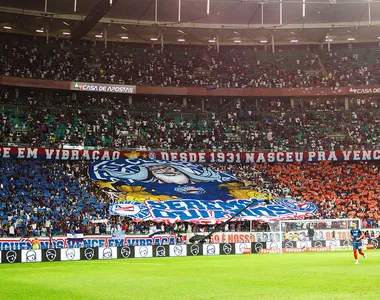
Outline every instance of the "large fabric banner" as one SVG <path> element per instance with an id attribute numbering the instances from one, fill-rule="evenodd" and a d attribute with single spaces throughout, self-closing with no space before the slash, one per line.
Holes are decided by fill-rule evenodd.
<path id="1" fill-rule="evenodd" d="M 243 200 L 241 199 L 221 201 L 222 200 L 197 200 L 182 199 L 178 200 L 156 201 L 147 200 L 143 203 L 134 201 L 128 201 L 120 203 L 115 203 L 110 206 L 110 213 L 117 214 L 129 217 L 137 221 L 150 221 L 175 223 L 179 221 L 183 221 L 201 224 L 213 224 L 225 222 L 243 208 L 247 206 L 256 199 Z M 290 199 L 285 199 L 277 200 L 273 199 L 268 202 L 260 200 L 242 213 L 234 220 L 252 220 L 266 222 L 272 222 L 285 219 L 302 219 L 308 216 L 313 216 L 317 211 L 316 205 L 309 203 L 303 203 Z"/>
<path id="2" fill-rule="evenodd" d="M 89 177 L 105 191 L 114 203 L 110 207 L 110 213 L 125 216 L 137 221 L 152 221 L 173 223 L 181 221 L 203 224 L 214 224 L 226 221 L 245 207 L 249 206 L 253 200 L 257 202 L 238 216 L 238 220 L 257 220 L 265 222 L 271 222 L 284 219 L 297 219 L 314 215 L 317 210 L 315 204 L 298 202 L 292 199 L 280 199 L 274 196 L 257 190 L 254 183 L 242 181 L 232 175 L 187 162 L 174 162 L 158 160 L 131 159 L 120 159 L 111 161 L 96 161 L 89 168 Z"/>
<path id="3" fill-rule="evenodd" d="M 292 152 L 176 152 L 154 151 L 125 151 L 103 150 L 71 149 L 56 149 L 44 148 L 22 147 L 0 147 L 0 158 L 34 159 L 47 160 L 85 160 L 89 161 L 102 160 L 112 160 L 121 158 L 138 159 L 154 159 L 184 162 L 201 163 L 261 163 L 284 162 L 288 163 L 297 162 L 307 162 L 330 161 L 338 162 L 349 161 L 359 161 L 380 160 L 380 150 L 371 150 L 363 151 L 359 150 L 339 151 Z"/>

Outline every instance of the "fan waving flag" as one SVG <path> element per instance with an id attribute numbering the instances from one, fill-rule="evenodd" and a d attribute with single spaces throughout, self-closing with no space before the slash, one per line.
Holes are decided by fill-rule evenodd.
<path id="1" fill-rule="evenodd" d="M 190 163 L 156 160 L 132 159 L 117 159 L 119 160 L 94 162 L 89 169 L 89 177 L 107 193 L 113 202 L 110 206 L 110 214 L 126 216 L 136 221 L 153 221 L 173 223 L 183 221 L 201 224 L 215 224 L 224 222 L 233 216 L 243 208 L 257 200 L 257 202 L 242 213 L 237 216 L 237 220 L 256 220 L 266 222 L 272 222 L 285 219 L 299 219 L 314 215 L 318 209 L 314 204 L 306 202 L 298 202 L 289 198 L 280 199 L 257 191 L 253 183 L 240 180 L 233 175 Z"/>

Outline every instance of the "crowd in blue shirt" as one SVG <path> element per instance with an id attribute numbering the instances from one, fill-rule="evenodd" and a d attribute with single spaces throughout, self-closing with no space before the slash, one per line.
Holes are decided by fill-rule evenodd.
<path id="1" fill-rule="evenodd" d="M 14 234 L 19 236 L 32 235 L 37 236 L 51 234 L 60 234 L 64 232 L 77 231 L 91 220 L 106 217 L 107 213 L 106 204 L 101 196 L 97 197 L 90 182 L 86 178 L 86 169 L 78 163 L 74 164 L 68 162 L 64 163 L 60 162 L 44 161 L 0 160 L 1 167 L 0 172 L 0 218 L 3 231 L 13 226 Z"/>

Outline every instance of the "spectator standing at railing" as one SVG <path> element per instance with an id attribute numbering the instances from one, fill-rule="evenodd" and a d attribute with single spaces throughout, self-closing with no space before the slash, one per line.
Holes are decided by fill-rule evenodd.
<path id="1" fill-rule="evenodd" d="M 33 239 L 31 243 L 32 245 L 32 249 L 35 250 L 41 249 L 40 248 L 40 243 L 37 237 Z"/>

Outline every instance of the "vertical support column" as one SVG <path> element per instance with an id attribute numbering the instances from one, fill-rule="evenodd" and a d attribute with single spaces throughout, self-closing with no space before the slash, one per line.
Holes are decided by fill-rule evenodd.
<path id="1" fill-rule="evenodd" d="M 368 19 L 369 17 L 368 21 L 368 25 L 371 25 L 371 3 L 372 2 L 368 1 L 368 16 L 369 14 Z"/>
<path id="2" fill-rule="evenodd" d="M 181 21 L 181 0 L 178 0 L 178 23 L 182 22 Z"/>
<path id="3" fill-rule="evenodd" d="M 42 94 L 44 105 L 50 106 L 49 105 L 51 104 L 50 101 L 52 97 L 51 96 L 51 92 L 49 91 L 43 91 L 41 92 Z"/>
<path id="4" fill-rule="evenodd" d="M 49 29 L 47 26 L 45 32 L 46 30 L 46 44 L 49 44 Z"/>
<path id="5" fill-rule="evenodd" d="M 326 37 L 328 47 L 327 51 L 328 50 L 329 53 L 331 49 L 330 45 L 331 47 L 331 39 L 328 33 Z"/>
<path id="6" fill-rule="evenodd" d="M 238 105 L 241 109 L 241 100 L 242 99 L 238 98 L 236 100 L 236 108 Z"/>
<path id="7" fill-rule="evenodd" d="M 263 28 L 264 22 L 264 13 L 263 9 L 264 7 L 264 3 L 261 3 L 261 25 Z"/>
<path id="8" fill-rule="evenodd" d="M 132 95 L 128 95 L 128 104 L 131 105 L 133 101 L 133 99 Z"/>
<path id="9" fill-rule="evenodd" d="M 158 21 L 158 0 L 155 0 L 155 23 L 159 22 Z"/>
<path id="10" fill-rule="evenodd" d="M 305 18 L 306 14 L 306 0 L 303 0 L 302 9 L 302 17 Z"/>
<path id="11" fill-rule="evenodd" d="M 216 39 L 217 53 L 219 53 L 219 37 L 220 36 L 216 35 Z"/>
<path id="12" fill-rule="evenodd" d="M 47 11 L 48 0 L 45 0 L 45 4 L 44 11 L 46 15 Z"/>
<path id="13" fill-rule="evenodd" d="M 74 92 L 71 94 L 71 99 L 74 100 L 75 100 L 75 104 L 78 106 L 78 99 L 79 101 L 78 97 L 78 93 Z"/>
<path id="14" fill-rule="evenodd" d="M 349 100 L 347 96 L 346 95 L 344 99 L 345 101 L 345 110 L 349 110 Z"/>
<path id="15" fill-rule="evenodd" d="M 294 109 L 295 103 L 294 98 L 290 98 L 290 105 L 292 109 Z"/>
<path id="16" fill-rule="evenodd" d="M 164 46 L 164 39 L 162 31 L 160 36 L 161 38 L 161 49 L 163 52 Z"/>
<path id="17" fill-rule="evenodd" d="M 183 97 L 183 106 L 186 107 L 187 107 L 187 98 L 185 97 Z"/>
<path id="18" fill-rule="evenodd" d="M 74 0 L 74 12 L 78 11 L 77 10 L 77 0 Z"/>
<path id="19" fill-rule="evenodd" d="M 210 13 L 210 0 L 207 0 L 207 9 L 206 12 L 208 16 Z"/>
<path id="20" fill-rule="evenodd" d="M 280 23 L 279 21 L 280 25 L 283 25 L 283 2 L 282 4 L 283 0 L 280 0 Z"/>
<path id="21" fill-rule="evenodd" d="M 273 33 L 271 38 L 272 44 L 272 52 L 275 53 L 275 46 L 274 39 L 274 35 Z"/>
<path id="22" fill-rule="evenodd" d="M 104 39 L 105 49 L 107 49 L 107 44 L 108 40 L 107 33 L 107 29 L 104 29 Z"/>

